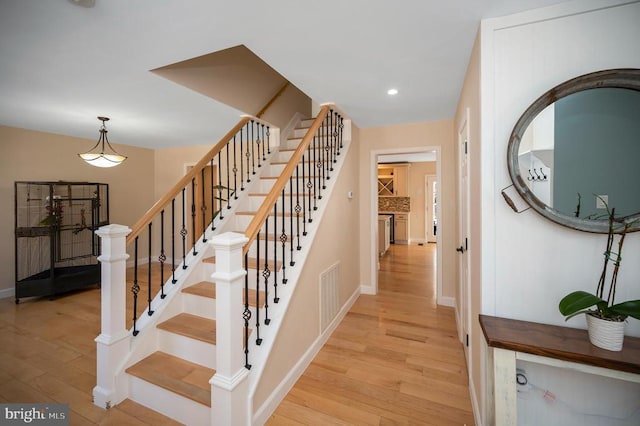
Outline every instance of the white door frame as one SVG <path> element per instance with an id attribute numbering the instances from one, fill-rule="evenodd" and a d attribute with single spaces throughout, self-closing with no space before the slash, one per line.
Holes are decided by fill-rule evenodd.
<path id="1" fill-rule="evenodd" d="M 379 262 L 377 249 L 378 233 L 378 200 L 377 177 L 378 155 L 401 154 L 421 153 L 428 152 L 435 152 L 436 158 L 436 177 L 439 183 L 442 181 L 441 176 L 441 146 L 422 146 L 424 147 L 402 148 L 392 148 L 370 151 L 370 157 L 369 178 L 371 195 L 370 214 L 370 232 L 372 244 L 370 246 L 370 258 L 371 288 L 362 292 L 365 294 L 377 294 L 378 286 L 378 266 Z M 437 271 L 436 276 L 437 284 L 436 288 L 437 294 L 436 303 L 451 307 L 451 303 L 443 302 L 442 293 L 442 232 L 438 232 L 437 238 L 436 257 L 437 258 L 436 265 Z M 438 223 L 441 225 L 442 209 L 439 209 L 437 216 Z M 442 190 L 440 190 L 440 201 L 443 197 Z"/>
<path id="2" fill-rule="evenodd" d="M 469 109 L 467 108 L 464 118 L 458 130 L 457 140 L 458 158 L 457 164 L 458 178 L 458 204 L 459 208 L 458 227 L 458 247 L 464 251 L 458 254 L 459 278 L 458 294 L 460 299 L 456 304 L 458 312 L 459 338 L 463 346 L 467 364 L 469 377 L 472 376 L 472 365 L 469 361 L 469 347 L 466 342 L 468 338 L 470 346 L 472 328 L 471 324 L 470 287 L 470 263 L 468 239 L 470 222 L 469 207 L 470 203 L 469 182 L 469 163 L 468 152 L 469 130 Z"/>
<path id="3" fill-rule="evenodd" d="M 436 175 L 430 175 L 425 175 L 425 239 L 427 243 L 435 243 L 438 241 L 436 240 L 437 232 L 434 236 L 433 227 L 434 206 L 433 203 L 433 184 L 435 181 L 437 189 L 436 193 L 440 192 L 439 191 L 439 186 L 438 181 Z M 436 222 L 437 220 L 437 211 L 436 213 Z"/>

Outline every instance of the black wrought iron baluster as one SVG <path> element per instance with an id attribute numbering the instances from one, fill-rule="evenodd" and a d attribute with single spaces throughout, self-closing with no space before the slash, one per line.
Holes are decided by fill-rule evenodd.
<path id="1" fill-rule="evenodd" d="M 274 255 L 273 258 L 274 264 L 273 271 L 274 279 L 273 277 L 274 289 L 274 303 L 278 303 L 279 299 L 277 295 L 278 275 L 278 257 L 277 253 L 278 233 L 277 226 L 278 222 L 277 207 L 278 202 L 276 198 L 274 205 L 273 244 L 273 251 Z M 284 208 L 283 210 L 283 217 L 284 215 Z"/>
<path id="2" fill-rule="evenodd" d="M 180 232 L 182 239 L 182 255 L 183 261 L 182 270 L 187 269 L 186 258 L 186 238 L 188 234 L 186 227 L 186 188 L 182 188 L 182 227 Z"/>
<path id="3" fill-rule="evenodd" d="M 172 200 L 172 204 L 171 235 L 172 257 L 172 284 L 176 284 L 177 280 L 175 276 L 175 261 L 176 257 L 175 250 L 175 197 Z"/>
<path id="4" fill-rule="evenodd" d="M 271 154 L 270 147 L 270 127 L 268 126 L 266 126 L 267 150 L 267 154 Z"/>
<path id="5" fill-rule="evenodd" d="M 266 143 L 267 145 L 267 141 L 265 137 L 265 124 L 261 124 L 262 145 L 262 160 L 266 162 L 265 148 Z"/>
<path id="6" fill-rule="evenodd" d="M 333 110 L 330 110 L 328 117 L 329 125 L 329 132 L 331 144 L 332 158 L 332 162 L 335 163 L 337 162 L 337 157 L 336 130 L 336 126 L 334 120 L 334 115 Z"/>
<path id="7" fill-rule="evenodd" d="M 256 123 L 255 126 L 256 140 L 257 160 L 257 164 L 259 168 L 260 168 L 262 164 L 260 163 L 264 160 L 262 155 L 261 154 L 261 149 L 262 141 L 260 137 L 260 123 Z"/>
<path id="8" fill-rule="evenodd" d="M 255 242 L 256 246 L 256 259 L 255 263 L 256 275 L 256 319 L 255 323 L 256 329 L 256 345 L 261 345 L 262 341 L 259 330 L 260 330 L 260 277 L 260 242 L 259 244 L 260 236 L 260 231 L 258 231 Z"/>
<path id="9" fill-rule="evenodd" d="M 234 192 L 234 199 L 238 200 L 237 189 L 237 174 L 238 170 L 237 165 L 237 155 L 236 151 L 237 147 L 236 142 L 236 137 L 234 134 L 233 141 L 233 168 L 232 170 L 233 174 L 233 178 L 234 186 L 233 184 Z"/>
<path id="10" fill-rule="evenodd" d="M 344 128 L 344 121 L 342 116 L 340 114 L 340 122 L 339 126 L 340 132 L 339 131 L 340 139 L 340 148 L 343 148 L 343 140 L 344 134 L 343 136 Z"/>
<path id="11" fill-rule="evenodd" d="M 281 233 L 279 238 L 282 246 L 282 283 L 285 284 L 287 283 L 286 272 L 286 258 L 285 260 L 286 252 L 286 243 L 288 238 L 286 231 L 286 213 L 285 215 L 286 210 L 285 205 L 286 207 L 286 201 L 285 190 L 283 187 L 281 196 L 282 198 L 282 211 L 283 209 L 282 218 L 282 228 Z"/>
<path id="12" fill-rule="evenodd" d="M 316 210 L 317 208 L 315 198 L 314 184 L 314 180 L 312 172 L 314 168 L 314 164 L 312 158 L 312 146 L 313 140 L 308 147 L 308 162 L 307 166 L 308 172 L 308 180 L 306 185 L 308 190 L 308 197 L 309 219 L 310 223 L 312 219 L 311 209 Z M 312 201 L 312 196 L 313 198 L 313 204 Z"/>
<path id="13" fill-rule="evenodd" d="M 222 180 L 221 159 L 221 154 L 219 151 L 218 156 L 218 179 L 217 194 L 217 198 L 219 205 L 217 210 L 219 215 L 219 220 L 223 220 L 224 216 L 223 201 L 224 203 L 223 195 L 224 189 L 221 185 Z"/>
<path id="14" fill-rule="evenodd" d="M 248 350 L 249 342 L 249 326 L 250 320 L 252 315 L 249 306 L 249 293 L 248 258 L 248 252 L 244 258 L 244 267 L 247 272 L 245 275 L 244 294 L 244 309 L 243 313 L 244 325 L 244 342 L 245 364 L 245 369 L 251 369 L 251 365 L 249 363 L 249 348 Z"/>
<path id="15" fill-rule="evenodd" d="M 131 290 L 133 294 L 133 336 L 137 336 L 139 332 L 137 329 L 137 300 L 140 289 L 138 282 L 138 245 L 139 237 L 136 236 L 134 243 L 134 273 L 133 284 Z"/>
<path id="16" fill-rule="evenodd" d="M 289 179 L 289 215 L 290 221 L 289 219 L 290 233 L 290 266 L 294 266 L 295 262 L 293 261 L 294 257 L 293 254 L 294 250 L 293 246 L 294 244 L 294 240 L 293 236 L 294 232 L 293 219 L 293 201 L 294 193 L 293 195 L 294 190 L 292 176 Z"/>
<path id="17" fill-rule="evenodd" d="M 306 236 L 307 234 L 306 228 L 307 218 L 306 200 L 305 185 L 306 180 L 305 179 L 305 155 L 303 154 L 301 163 L 296 167 L 301 167 L 302 173 L 301 179 L 302 185 L 302 210 L 303 218 L 302 216 L 303 228 L 303 235 Z"/>
<path id="18" fill-rule="evenodd" d="M 164 208 L 161 212 L 161 230 L 160 228 L 161 236 L 160 234 L 161 244 L 160 253 L 158 259 L 160 263 L 160 273 L 161 299 L 163 299 L 167 296 L 164 292 L 164 285 L 165 281 L 164 276 L 164 266 L 166 259 L 164 244 L 164 234 L 165 222 L 164 218 L 165 214 Z"/>
<path id="19" fill-rule="evenodd" d="M 251 126 L 250 124 L 251 134 L 251 138 L 250 142 L 251 150 L 251 156 L 252 174 L 254 175 L 256 174 L 255 169 L 255 153 L 254 149 L 255 141 L 254 130 L 255 124 L 254 120 L 251 120 Z"/>
<path id="20" fill-rule="evenodd" d="M 227 194 L 227 209 L 231 209 L 231 190 L 230 173 L 229 160 L 230 162 L 229 149 L 230 144 L 229 141 L 226 145 L 226 180 L 225 184 L 222 189 L 226 186 Z M 219 183 L 221 186 L 222 184 L 221 179 Z M 221 204 L 220 208 L 222 208 L 222 201 Z"/>
<path id="21" fill-rule="evenodd" d="M 192 199 L 191 203 L 192 229 L 192 238 L 193 256 L 197 255 L 196 246 L 196 215 L 195 192 L 196 194 L 195 185 L 196 187 L 195 177 L 191 180 L 191 195 Z"/>
<path id="22" fill-rule="evenodd" d="M 243 129 L 241 128 L 239 132 L 240 134 L 240 153 L 239 151 L 240 157 L 240 169 L 241 191 L 244 191 L 244 169 L 243 165 L 244 163 L 243 154 L 244 156 L 243 149 Z"/>
<path id="23" fill-rule="evenodd" d="M 264 268 L 262 274 L 264 281 L 264 298 L 265 302 L 264 306 L 265 312 L 265 317 L 264 324 L 269 325 L 271 321 L 268 314 L 269 303 L 268 305 L 268 282 L 271 272 L 269 265 L 268 244 L 269 235 L 268 230 L 269 224 L 269 220 L 268 215 L 265 221 L 265 229 L 264 248 L 265 252 L 264 259 Z"/>
<path id="24" fill-rule="evenodd" d="M 247 152 L 245 153 L 246 161 L 247 182 L 249 183 L 251 182 L 251 178 L 250 161 L 251 154 L 250 152 L 253 147 L 252 146 L 252 141 L 250 141 L 249 128 L 249 122 L 247 122 L 246 126 L 247 148 Z"/>
<path id="25" fill-rule="evenodd" d="M 207 208 L 206 203 L 205 172 L 205 169 L 204 166 L 201 170 L 201 199 L 202 197 L 201 203 L 202 225 L 203 234 L 202 239 L 203 243 L 207 243 L 206 234 L 206 227 L 207 229 L 206 221 L 206 212 Z M 195 236 L 195 231 L 194 234 Z"/>
<path id="26" fill-rule="evenodd" d="M 296 166 L 295 174 L 296 190 L 296 202 L 295 209 L 296 221 L 297 245 L 297 251 L 301 250 L 300 231 L 300 214 L 302 210 L 300 203 L 300 195 L 299 190 L 300 192 L 299 183 L 300 177 L 298 171 L 298 166 Z M 303 226 L 307 226 L 306 225 L 303 221 Z"/>
<path id="27" fill-rule="evenodd" d="M 334 122 L 335 130 L 334 128 L 335 134 L 335 141 L 336 145 L 337 155 L 338 157 L 341 153 L 341 147 L 339 141 L 340 141 L 339 137 L 340 133 L 339 124 L 339 115 L 336 111 L 334 114 Z"/>
<path id="28" fill-rule="evenodd" d="M 321 146 L 322 145 L 321 141 L 320 130 L 318 130 L 318 136 L 314 138 L 314 158 L 317 153 L 318 159 L 315 163 L 316 169 L 314 172 L 315 173 L 314 182 L 315 189 L 314 194 L 315 199 L 318 200 L 322 199 L 321 182 L 322 184 L 321 173 L 322 166 L 321 153 L 322 153 Z"/>
<path id="29" fill-rule="evenodd" d="M 296 200 L 298 201 L 298 205 L 296 207 L 296 213 L 300 218 L 300 213 L 302 213 L 302 234 L 303 236 L 307 235 L 307 223 L 306 216 L 307 212 L 304 209 L 304 180 L 300 181 L 300 162 L 296 166 L 296 193 L 297 191 Z M 302 182 L 302 195 L 300 195 L 300 182 Z M 302 197 L 302 205 L 300 205 L 300 200 Z"/>
<path id="30" fill-rule="evenodd" d="M 151 309 L 152 295 L 152 278 L 151 280 L 152 272 L 152 221 L 148 225 L 148 277 L 147 275 L 148 281 L 148 315 L 150 316 L 155 312 Z"/>
<path id="31" fill-rule="evenodd" d="M 329 179 L 328 174 L 330 166 L 332 169 L 332 164 L 330 156 L 329 147 L 329 143 L 326 119 L 326 116 L 321 127 L 323 130 L 324 139 L 323 156 L 323 167 L 322 171 L 323 179 L 323 184 L 322 189 L 326 189 L 326 180 Z"/>
<path id="32" fill-rule="evenodd" d="M 215 205 L 215 196 L 214 173 L 214 162 L 213 157 L 210 161 L 210 179 L 211 183 L 210 188 L 210 204 L 212 213 L 211 218 L 211 231 L 214 231 L 216 229 L 215 224 L 215 218 L 216 214 Z"/>

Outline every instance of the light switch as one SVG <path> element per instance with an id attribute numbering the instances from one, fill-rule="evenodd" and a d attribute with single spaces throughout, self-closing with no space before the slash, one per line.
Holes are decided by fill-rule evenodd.
<path id="1" fill-rule="evenodd" d="M 606 205 L 608 205 L 608 195 L 598 195 L 596 198 L 596 208 L 599 209 L 606 209 Z"/>

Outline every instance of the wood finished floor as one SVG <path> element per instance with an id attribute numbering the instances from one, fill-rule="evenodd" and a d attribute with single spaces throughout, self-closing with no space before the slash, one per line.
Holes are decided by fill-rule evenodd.
<path id="1" fill-rule="evenodd" d="M 424 246 L 394 246 L 381 260 L 378 296 L 361 296 L 341 324 L 269 421 L 268 425 L 320 425 L 343 424 L 402 425 L 473 425 L 462 347 L 457 340 L 453 310 L 435 304 L 435 245 Z M 16 306 L 12 298 L 0 300 L 0 402 L 69 402 L 71 425 L 171 425 L 177 423 L 128 400 L 106 411 L 92 405 L 91 396 L 95 383 L 96 347 L 94 339 L 99 333 L 100 312 L 98 288 L 73 293 L 54 299 L 26 299 Z M 140 300 L 146 301 L 145 287 L 141 282 Z M 131 318 L 132 311 L 129 305 L 126 318 Z"/>
<path id="2" fill-rule="evenodd" d="M 268 425 L 432 425 L 437 426 L 474 424 L 468 388 L 467 372 L 462 345 L 458 342 L 453 308 L 436 306 L 435 245 L 430 244 L 423 246 L 392 245 L 389 252 L 381 259 L 379 275 L 379 291 L 377 296 L 361 295 L 345 318 L 269 420 Z"/>

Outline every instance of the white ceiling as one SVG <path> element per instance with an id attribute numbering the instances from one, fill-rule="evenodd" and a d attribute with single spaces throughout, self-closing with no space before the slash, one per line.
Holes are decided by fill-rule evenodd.
<path id="1" fill-rule="evenodd" d="M 323 0 L 245 0 L 96 0 L 94 7 L 79 7 L 69 0 L 0 0 L 0 124 L 97 140 L 99 123 L 95 116 L 106 115 L 112 119 L 107 125 L 111 142 L 148 148 L 209 144 L 215 141 L 237 122 L 240 112 L 149 72 L 153 69 L 229 47 L 244 44 L 318 103 L 334 102 L 362 128 L 452 118 L 480 20 L 553 4 L 560 0 Z M 390 98 L 385 92 L 393 86 L 400 94 Z"/>

